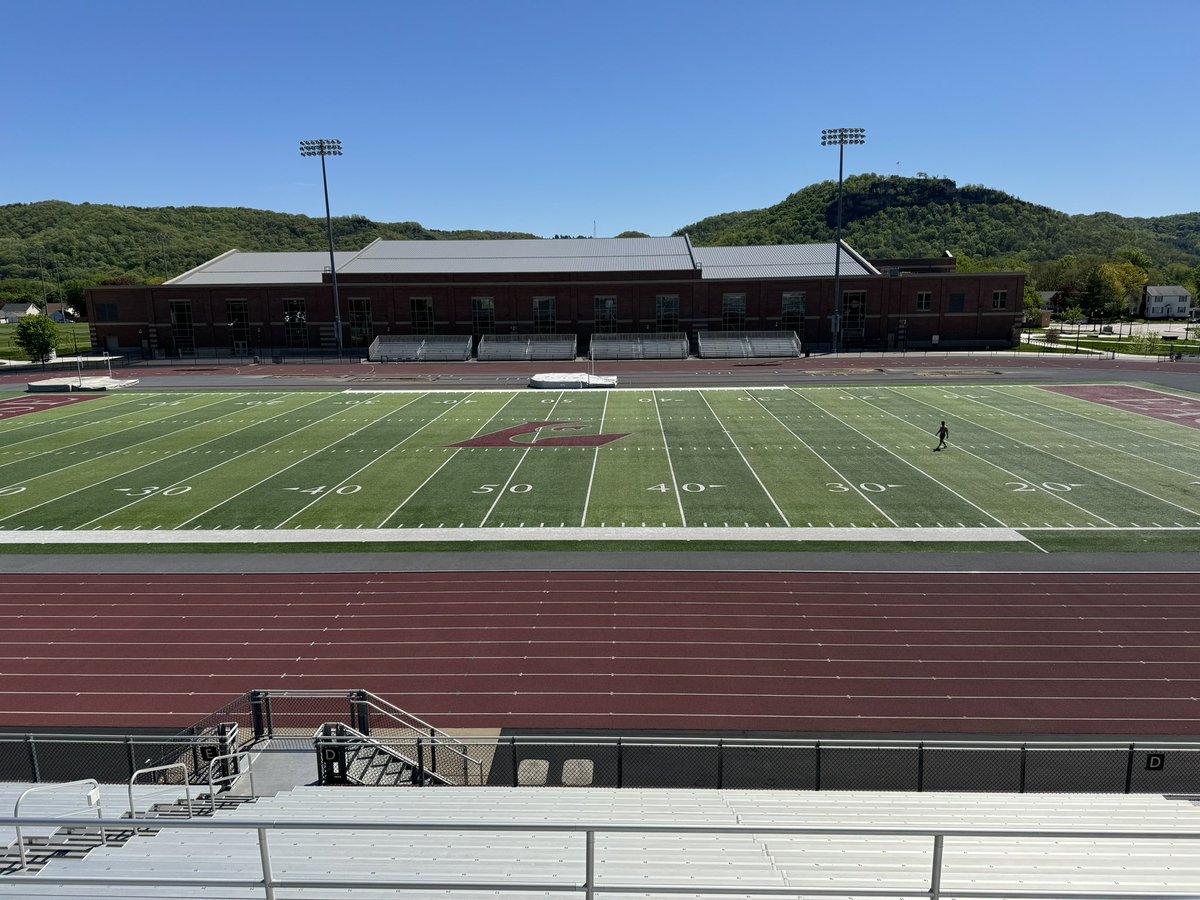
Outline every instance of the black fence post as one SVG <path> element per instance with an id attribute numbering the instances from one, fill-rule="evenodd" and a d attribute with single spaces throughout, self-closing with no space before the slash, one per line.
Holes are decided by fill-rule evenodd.
<path id="1" fill-rule="evenodd" d="M 267 731 L 267 717 L 265 693 L 258 690 L 250 691 L 250 699 L 253 733 L 256 740 L 263 738 Z"/>
<path id="2" fill-rule="evenodd" d="M 418 771 L 417 774 L 418 779 L 417 784 L 422 787 L 427 783 L 424 759 L 424 743 L 422 737 L 416 738 L 416 751 Z"/>
<path id="3" fill-rule="evenodd" d="M 814 770 L 814 790 L 821 791 L 821 769 L 822 757 L 821 742 L 817 741 L 815 745 Z"/>
<path id="4" fill-rule="evenodd" d="M 918 743 L 918 759 L 917 782 L 917 792 L 923 792 L 924 768 L 925 759 L 924 754 L 924 741 Z"/>
<path id="5" fill-rule="evenodd" d="M 516 746 L 516 736 L 510 736 L 511 771 L 512 787 L 518 787 L 518 764 Z"/>
<path id="6" fill-rule="evenodd" d="M 431 725 L 429 730 L 430 744 L 430 752 L 431 760 L 430 764 L 431 770 L 435 773 L 438 771 L 436 757 L 437 744 L 436 735 L 436 729 Z M 466 765 L 464 762 L 464 786 L 467 782 L 467 778 Z"/>
<path id="7" fill-rule="evenodd" d="M 1019 786 L 1019 793 L 1024 793 L 1026 789 L 1027 755 L 1027 745 L 1023 743 L 1020 749 L 1020 763 Z"/>
<path id="8" fill-rule="evenodd" d="M 1130 742 L 1128 750 L 1125 785 L 1124 794 L 1131 794 L 1135 751 L 1135 744 Z"/>
<path id="9" fill-rule="evenodd" d="M 26 739 L 30 763 L 32 780 L 37 784 L 41 781 L 35 741 L 33 734 L 27 734 Z"/>
<path id="10" fill-rule="evenodd" d="M 353 726 L 362 734 L 366 736 L 370 736 L 370 721 L 369 708 L 365 690 L 356 690 L 352 697 L 352 723 L 357 723 Z"/>

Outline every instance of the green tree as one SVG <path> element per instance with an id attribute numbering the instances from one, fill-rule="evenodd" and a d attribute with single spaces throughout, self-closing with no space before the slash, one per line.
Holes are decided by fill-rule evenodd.
<path id="1" fill-rule="evenodd" d="M 47 315 L 29 315 L 20 319 L 14 332 L 13 341 L 33 362 L 45 363 L 58 348 L 58 327 Z"/>

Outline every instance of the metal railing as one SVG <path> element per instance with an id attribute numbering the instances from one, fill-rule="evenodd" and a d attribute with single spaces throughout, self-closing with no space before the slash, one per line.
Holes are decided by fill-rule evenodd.
<path id="1" fill-rule="evenodd" d="M 147 775 L 170 771 L 179 770 L 182 775 L 181 784 L 170 786 L 173 801 L 178 799 L 178 788 L 183 787 L 188 818 L 192 817 L 193 812 L 192 807 L 190 785 L 188 781 L 188 774 L 186 764 L 176 763 L 140 769 L 130 777 L 128 788 L 129 812 L 130 819 L 137 816 L 134 799 L 134 788 L 138 778 Z M 142 793 L 143 800 L 149 797 L 166 794 L 169 788 L 164 788 L 158 791 Z"/>
<path id="2" fill-rule="evenodd" d="M 245 773 L 248 778 L 250 796 L 256 796 L 252 763 L 252 754 L 244 749 L 215 757 L 209 761 L 207 782 L 209 787 L 211 810 L 216 813 L 218 786 L 231 786 L 243 775 L 242 766 L 245 765 Z"/>
<path id="3" fill-rule="evenodd" d="M 29 795 L 43 793 L 59 792 L 65 789 L 90 786 L 86 795 L 87 805 L 79 808 L 62 812 L 57 816 L 50 819 L 39 819 L 38 823 L 48 823 L 56 827 L 60 826 L 63 820 L 82 814 L 95 811 L 98 820 L 103 820 L 103 813 L 100 804 L 100 791 L 98 782 L 94 779 L 82 779 L 77 781 L 58 784 L 39 785 L 28 789 L 21 793 L 14 805 L 13 819 L 21 869 L 25 870 L 28 864 L 25 844 L 21 826 L 20 810 L 21 804 Z M 105 826 L 100 823 L 99 830 L 102 845 L 107 842 Z"/>
<path id="4" fill-rule="evenodd" d="M 0 733 L 0 781 L 40 783 L 67 781 L 90 776 L 101 783 L 125 784 L 138 769 L 168 764 L 184 764 L 191 780 L 202 781 L 208 759 L 211 755 L 238 747 L 238 730 L 233 723 L 228 723 L 222 734 L 215 729 L 173 735 L 58 733 Z"/>
<path id="5" fill-rule="evenodd" d="M 572 892 L 591 900 L 598 894 L 660 894 L 685 893 L 690 895 L 823 896 L 928 897 L 935 900 L 950 892 L 954 897 L 996 900 L 1070 897 L 1074 900 L 1197 900 L 1200 893 L 1113 890 L 1117 885 L 1095 890 L 987 889 L 943 885 L 947 838 L 969 838 L 977 842 L 1014 839 L 1056 840 L 1059 854 L 1065 841 L 1198 841 L 1200 831 L 934 828 L 881 828 L 756 825 L 656 825 L 593 823 L 433 822 L 429 823 L 325 820 L 149 820 L 98 820 L 100 827 L 129 828 L 228 830 L 255 833 L 261 869 L 260 877 L 64 876 L 42 871 L 37 880 L 44 885 L 219 887 L 261 890 L 266 900 L 275 900 L 276 891 L 305 889 L 354 891 L 419 890 L 469 893 L 474 896 L 485 891 L 522 892 Z M 926 889 L 915 889 L 910 885 L 829 888 L 796 884 L 802 871 L 789 870 L 791 885 L 784 887 L 690 883 L 684 886 L 664 877 L 660 884 L 649 878 L 639 884 L 603 879 L 597 873 L 596 836 L 613 834 L 669 835 L 812 836 L 852 838 L 928 838 L 932 856 Z M 276 877 L 269 834 L 288 831 L 421 832 L 514 832 L 532 834 L 583 834 L 583 848 L 574 880 L 519 881 L 515 878 L 486 881 L 465 875 L 458 881 L 386 880 L 374 875 L 355 878 Z M 56 825 L 58 819 L 0 819 L 0 825 Z M 1036 878 L 1037 859 L 1029 859 L 1026 886 Z M 21 882 L 0 878 L 0 897 L 8 885 L 20 890 Z M 1159 861 L 1169 858 L 1160 852 L 1155 855 Z"/>

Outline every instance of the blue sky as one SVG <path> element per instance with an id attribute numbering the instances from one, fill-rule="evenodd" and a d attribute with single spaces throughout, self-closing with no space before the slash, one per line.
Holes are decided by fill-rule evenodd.
<path id="1" fill-rule="evenodd" d="M 1152 216 L 1200 210 L 1200 129 L 1195 86 L 1200 79 L 1200 2 L 1086 0 L 905 2 L 603 0 L 255 2 L 0 0 L 6 36 L 1 204 L 52 199 L 137 206 L 239 206 L 323 216 L 319 161 L 298 156 L 299 139 L 327 137 L 342 139 L 346 156 L 329 161 L 332 212 L 445 229 L 472 228 L 607 236 L 629 229 L 663 235 L 711 214 L 769 206 L 810 183 L 837 177 L 836 150 L 819 146 L 822 127 L 866 127 L 867 145 L 847 149 L 846 172 L 941 176 L 996 188 L 1066 212 Z"/>

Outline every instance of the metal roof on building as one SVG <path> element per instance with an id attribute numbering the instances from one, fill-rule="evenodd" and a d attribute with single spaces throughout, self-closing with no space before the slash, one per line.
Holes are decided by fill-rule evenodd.
<path id="1" fill-rule="evenodd" d="M 165 283 L 171 286 L 188 286 L 226 284 L 276 284 L 321 283 L 331 261 L 328 252 L 244 252 L 232 250 Z M 339 270 L 344 264 L 356 256 L 356 252 L 337 252 L 334 257 Z"/>
<path id="2" fill-rule="evenodd" d="M 744 279 L 829 277 L 835 274 L 835 243 L 823 244 L 781 245 L 730 247 L 698 247 L 693 250 L 697 263 L 701 266 L 704 279 Z M 878 271 L 843 242 L 841 251 L 840 272 L 844 277 L 879 275 Z"/>
<path id="3" fill-rule="evenodd" d="M 588 272 L 688 270 L 694 268 L 685 237 L 660 238 L 534 239 L 503 240 L 376 241 L 346 264 L 339 264 L 339 274 L 484 273 Z"/>
<path id="4" fill-rule="evenodd" d="M 1145 288 L 1147 296 L 1177 296 L 1190 295 L 1190 293 L 1185 287 L 1176 285 L 1168 285 L 1166 286 L 1148 286 Z"/>

